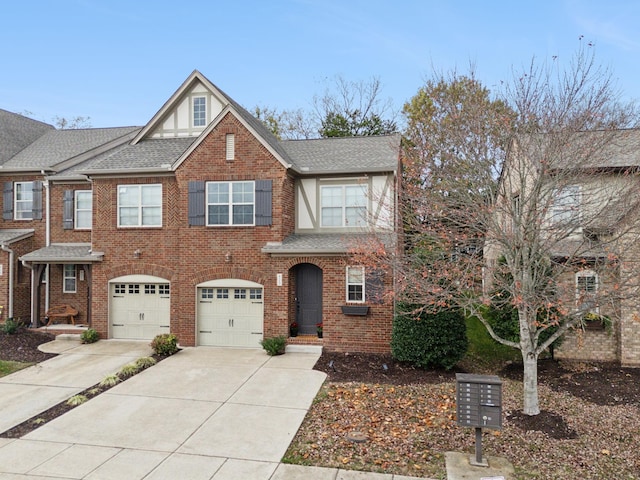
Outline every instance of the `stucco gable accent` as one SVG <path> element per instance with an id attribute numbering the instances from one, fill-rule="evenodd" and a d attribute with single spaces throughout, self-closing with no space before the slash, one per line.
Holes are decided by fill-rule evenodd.
<path id="1" fill-rule="evenodd" d="M 131 142 L 134 145 L 146 138 L 155 130 L 162 125 L 163 120 L 168 113 L 175 108 L 186 93 L 191 90 L 195 83 L 199 82 L 215 97 L 224 105 L 228 103 L 224 94 L 203 75 L 198 70 L 194 70 L 189 76 L 145 126 Z"/>

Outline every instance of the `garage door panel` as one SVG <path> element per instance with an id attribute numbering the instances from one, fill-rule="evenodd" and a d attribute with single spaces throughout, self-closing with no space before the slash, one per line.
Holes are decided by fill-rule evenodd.
<path id="1" fill-rule="evenodd" d="M 162 284 L 118 283 L 110 285 L 110 321 L 112 338 L 152 340 L 158 334 L 170 332 L 170 291 L 169 284 Z"/>
<path id="2" fill-rule="evenodd" d="M 258 348 L 263 337 L 263 315 L 262 288 L 208 288 L 198 288 L 197 332 L 199 345 L 249 347 Z"/>

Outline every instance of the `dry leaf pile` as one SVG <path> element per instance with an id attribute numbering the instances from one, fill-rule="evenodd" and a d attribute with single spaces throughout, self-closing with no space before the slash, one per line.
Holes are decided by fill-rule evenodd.
<path id="1" fill-rule="evenodd" d="M 412 476 L 446 479 L 444 452 L 451 451 L 473 454 L 475 444 L 474 429 L 457 427 L 455 412 L 455 376 L 452 372 L 447 380 L 433 383 L 433 374 L 426 383 L 393 384 L 393 379 L 388 383 L 334 382 L 330 377 L 321 390 L 286 455 L 285 461 L 293 463 L 398 474 Z M 615 381 L 597 370 L 588 372 L 567 372 L 554 383 L 546 384 L 543 370 L 540 388 L 542 414 L 535 417 L 522 417 L 522 383 L 516 379 L 503 378 L 503 427 L 501 431 L 484 430 L 483 451 L 485 455 L 505 457 L 515 465 L 517 479 L 604 479 L 629 480 L 640 479 L 640 454 L 638 448 L 640 436 L 640 387 L 635 382 L 636 397 L 630 401 L 629 396 L 635 390 L 628 384 L 624 394 L 616 394 L 616 385 L 625 380 L 636 382 L 640 374 L 630 370 L 622 371 Z M 591 395 L 598 390 L 602 401 L 602 389 L 611 391 L 611 401 L 595 403 Z M 574 393 L 583 391 L 585 398 Z"/>

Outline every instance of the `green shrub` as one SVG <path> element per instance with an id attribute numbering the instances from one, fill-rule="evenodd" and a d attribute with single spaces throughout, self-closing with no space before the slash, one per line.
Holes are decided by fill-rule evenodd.
<path id="1" fill-rule="evenodd" d="M 71 406 L 78 406 L 86 402 L 89 399 L 85 396 L 80 394 L 76 395 L 75 395 L 68 399 L 66 403 Z"/>
<path id="2" fill-rule="evenodd" d="M 285 354 L 286 340 L 284 336 L 278 336 L 274 337 L 266 338 L 260 342 L 260 343 L 269 356 Z"/>
<path id="3" fill-rule="evenodd" d="M 152 357 L 142 357 L 136 360 L 135 364 L 140 370 L 145 369 L 152 366 L 156 364 L 158 362 Z"/>
<path id="4" fill-rule="evenodd" d="M 94 343 L 98 341 L 100 337 L 98 332 L 94 329 L 90 328 L 84 331 L 83 331 L 80 338 L 82 343 L 87 344 Z"/>
<path id="5" fill-rule="evenodd" d="M 15 334 L 19 330 L 22 325 L 22 322 L 11 317 L 6 319 L 5 322 L 2 327 L 2 331 L 6 334 Z"/>
<path id="6" fill-rule="evenodd" d="M 109 375 L 102 380 L 99 384 L 100 386 L 105 387 L 112 387 L 114 386 L 122 380 L 116 375 L 114 374 L 110 375 Z"/>
<path id="7" fill-rule="evenodd" d="M 132 376 L 136 374 L 140 371 L 141 368 L 135 364 L 131 363 L 125 365 L 119 370 L 118 375 L 123 377 L 127 377 Z"/>
<path id="8" fill-rule="evenodd" d="M 461 311 L 453 309 L 443 310 L 433 314 L 417 311 L 417 306 L 405 305 L 399 305 L 398 313 L 394 319 L 391 344 L 392 354 L 395 359 L 408 362 L 420 368 L 439 367 L 450 369 L 454 367 L 458 361 L 464 357 L 468 347 L 466 332 L 465 318 Z"/>
<path id="9" fill-rule="evenodd" d="M 178 340 L 175 334 L 161 334 L 156 336 L 153 340 L 150 345 L 156 354 L 163 356 L 167 356 L 175 354 L 178 350 L 178 345 L 177 347 Z"/>

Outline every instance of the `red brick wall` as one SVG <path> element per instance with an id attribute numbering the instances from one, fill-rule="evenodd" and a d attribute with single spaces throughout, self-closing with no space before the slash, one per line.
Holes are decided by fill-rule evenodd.
<path id="1" fill-rule="evenodd" d="M 264 336 L 287 335 L 289 322 L 293 321 L 295 282 L 290 277 L 291 268 L 300 263 L 314 263 L 323 269 L 324 287 L 323 297 L 325 329 L 324 344 L 328 349 L 346 351 L 389 352 L 392 306 L 372 305 L 369 317 L 345 317 L 340 310 L 345 298 L 345 258 L 277 258 L 260 252 L 267 242 L 281 241 L 295 230 L 294 180 L 283 165 L 232 115 L 227 115 L 176 170 L 175 176 L 119 179 L 94 178 L 94 207 L 93 250 L 105 252 L 104 261 L 94 265 L 93 288 L 93 326 L 105 337 L 108 331 L 108 282 L 118 276 L 134 274 L 156 275 L 171 281 L 171 331 L 177 334 L 182 345 L 189 346 L 196 343 L 196 286 L 202 282 L 226 278 L 249 280 L 264 285 Z M 188 226 L 188 183 L 195 180 L 213 181 L 263 180 L 272 179 L 272 208 L 273 222 L 272 226 L 236 227 Z M 163 228 L 118 228 L 116 206 L 118 184 L 163 183 Z M 235 133 L 235 160 L 226 161 L 225 138 L 227 133 Z M 283 286 L 277 286 L 277 274 L 283 274 Z M 142 251 L 139 259 L 134 258 L 134 250 Z"/>
<path id="2" fill-rule="evenodd" d="M 91 184 L 85 183 L 83 184 L 52 184 L 50 191 L 50 196 L 51 206 L 50 210 L 51 222 L 50 226 L 51 232 L 51 239 L 53 243 L 91 243 L 91 231 L 87 230 L 63 229 L 63 219 L 64 209 L 63 198 L 65 190 L 91 190 Z M 95 203 L 93 207 L 95 213 Z"/>

